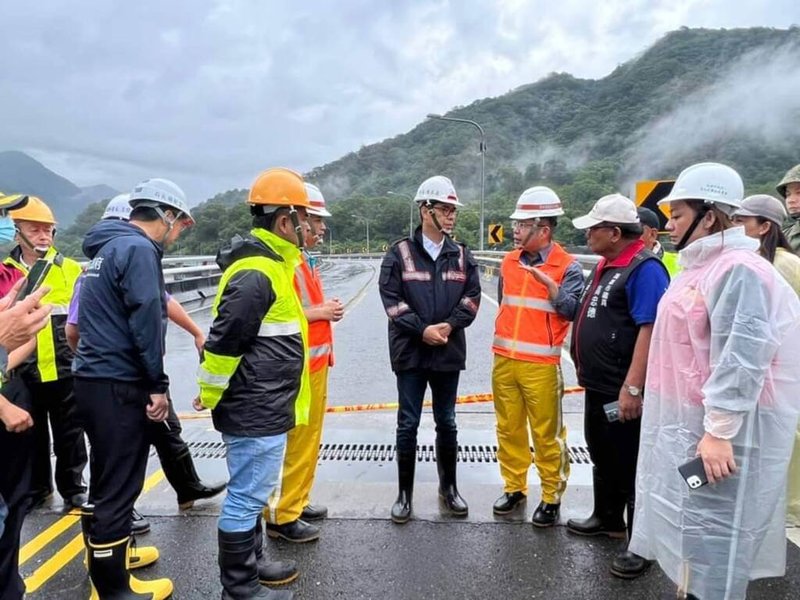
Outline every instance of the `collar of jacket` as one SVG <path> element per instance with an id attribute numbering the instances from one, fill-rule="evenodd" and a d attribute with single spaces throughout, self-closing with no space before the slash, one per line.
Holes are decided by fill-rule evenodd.
<path id="1" fill-rule="evenodd" d="M 21 246 L 17 245 L 10 252 L 8 257 L 2 263 L 15 268 L 27 276 L 29 269 L 22 260 L 22 251 Z M 51 262 L 56 266 L 62 266 L 64 258 L 52 245 L 43 258 Z"/>
<path id="2" fill-rule="evenodd" d="M 601 259 L 598 265 L 598 274 L 607 268 L 623 268 L 628 266 L 636 255 L 644 248 L 644 243 L 640 239 L 636 239 L 622 250 L 622 251 L 613 261 L 608 261 L 604 258 Z"/>
<path id="3" fill-rule="evenodd" d="M 252 236 L 260 241 L 279 255 L 285 261 L 294 268 L 302 258 L 301 249 L 294 244 L 285 240 L 272 232 L 261 228 L 255 228 L 250 231 Z"/>
<path id="4" fill-rule="evenodd" d="M 689 268 L 714 259 L 725 249 L 741 249 L 751 251 L 756 251 L 759 245 L 759 241 L 744 234 L 744 227 L 738 226 L 697 239 L 679 252 L 679 264 L 683 267 Z"/>
<path id="5" fill-rule="evenodd" d="M 450 254 L 457 254 L 460 252 L 458 244 L 451 239 L 448 235 L 444 234 L 444 242 L 439 256 Z M 421 227 L 418 227 L 415 231 L 412 240 L 423 252 L 423 256 L 431 257 L 424 250 L 423 236 Z"/>

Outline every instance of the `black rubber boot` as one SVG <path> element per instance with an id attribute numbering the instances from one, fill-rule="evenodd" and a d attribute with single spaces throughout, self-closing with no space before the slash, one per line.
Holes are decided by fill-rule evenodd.
<path id="1" fill-rule="evenodd" d="M 395 455 L 398 468 L 398 485 L 399 489 L 398 496 L 391 510 L 391 520 L 395 523 L 402 524 L 407 522 L 410 518 L 412 511 L 412 501 L 416 461 L 416 452 L 399 452 Z"/>
<path id="2" fill-rule="evenodd" d="M 258 566 L 255 549 L 255 538 L 256 534 L 255 529 L 245 532 L 225 532 L 218 529 L 218 541 L 219 549 L 218 560 L 220 568 L 220 578 L 223 588 L 221 600 L 290 600 L 294 597 L 291 591 L 283 591 L 269 590 L 260 584 L 258 574 Z"/>
<path id="3" fill-rule="evenodd" d="M 97 544 L 89 540 L 87 556 L 88 568 L 92 587 L 91 594 L 91 600 L 163 600 L 171 596 L 173 589 L 173 583 L 168 579 L 162 579 L 147 581 L 138 580 L 131 576 L 127 567 L 130 537 L 110 543 L 104 544 Z"/>
<path id="4" fill-rule="evenodd" d="M 184 510 L 191 508 L 196 500 L 206 499 L 217 495 L 225 489 L 227 484 L 220 482 L 212 484 L 207 484 L 201 481 L 196 471 L 190 451 L 187 447 L 184 451 L 168 460 L 162 460 L 162 466 L 165 475 L 170 484 L 176 492 L 179 509 Z"/>
<path id="5" fill-rule="evenodd" d="M 297 578 L 299 574 L 295 561 L 291 560 L 283 561 L 270 561 L 264 556 L 263 535 L 263 528 L 260 516 L 256 522 L 255 535 L 255 553 L 258 566 L 258 574 L 259 582 L 263 585 L 281 585 L 289 583 Z"/>
<path id="6" fill-rule="evenodd" d="M 439 478 L 439 495 L 446 508 L 453 516 L 464 517 L 468 516 L 468 505 L 458 492 L 456 480 L 456 473 L 458 454 L 458 446 L 442 446 L 437 443 L 436 448 L 437 467 Z"/>
<path id="7" fill-rule="evenodd" d="M 610 497 L 610 491 L 607 484 L 599 474 L 597 469 L 593 467 L 593 485 L 594 507 L 592 515 L 585 519 L 569 519 L 567 523 L 568 531 L 579 535 L 590 536 L 604 535 L 616 539 L 624 539 L 626 535 L 626 528 L 621 515 L 612 516 L 613 510 L 608 506 L 614 502 Z"/>

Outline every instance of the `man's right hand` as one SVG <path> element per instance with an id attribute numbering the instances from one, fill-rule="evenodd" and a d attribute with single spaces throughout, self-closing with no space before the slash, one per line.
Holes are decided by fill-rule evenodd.
<path id="1" fill-rule="evenodd" d="M 50 305 L 39 306 L 41 299 L 50 289 L 46 287 L 41 287 L 23 300 L 12 306 L 13 301 L 21 287 L 26 283 L 23 278 L 17 282 L 6 296 L 0 300 L 0 345 L 10 352 L 28 342 L 35 334 L 46 326 L 52 309 Z"/>
<path id="2" fill-rule="evenodd" d="M 150 394 L 150 402 L 146 408 L 147 415 L 150 420 L 157 422 L 165 421 L 168 415 L 169 401 L 166 394 Z"/>
<path id="3" fill-rule="evenodd" d="M 0 394 L 0 421 L 2 421 L 7 431 L 13 433 L 19 433 L 25 431 L 33 426 L 33 419 L 29 413 L 13 404 Z"/>
<path id="4" fill-rule="evenodd" d="M 442 332 L 441 324 L 427 326 L 423 332 L 422 340 L 425 343 L 432 346 L 437 346 L 444 345 L 448 342 L 448 338 Z"/>

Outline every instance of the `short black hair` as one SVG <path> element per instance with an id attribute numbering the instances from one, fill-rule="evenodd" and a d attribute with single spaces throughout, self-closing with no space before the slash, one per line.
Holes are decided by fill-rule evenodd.
<path id="1" fill-rule="evenodd" d="M 256 228 L 259 228 L 271 231 L 278 217 L 284 215 L 289 214 L 290 209 L 287 207 L 279 207 L 275 208 L 271 206 L 266 207 L 262 205 L 251 205 L 250 211 L 253 216 L 252 226 Z"/>
<path id="2" fill-rule="evenodd" d="M 130 221 L 151 222 L 162 219 L 155 208 L 150 206 L 137 206 L 132 209 L 129 219 Z"/>

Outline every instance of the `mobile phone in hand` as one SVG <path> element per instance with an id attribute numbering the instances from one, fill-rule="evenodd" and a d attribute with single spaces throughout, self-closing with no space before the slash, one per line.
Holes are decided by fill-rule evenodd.
<path id="1" fill-rule="evenodd" d="M 15 302 L 20 301 L 31 294 L 42 285 L 52 265 L 52 262 L 42 259 L 38 259 L 30 270 L 22 287 L 15 298 Z"/>
<path id="2" fill-rule="evenodd" d="M 613 401 L 615 402 L 608 403 L 603 406 L 608 422 L 615 422 L 619 421 L 619 401 Z"/>
<path id="3" fill-rule="evenodd" d="M 696 489 L 708 484 L 708 480 L 706 474 L 702 458 L 699 456 L 679 466 L 678 470 L 683 478 L 691 489 Z"/>

